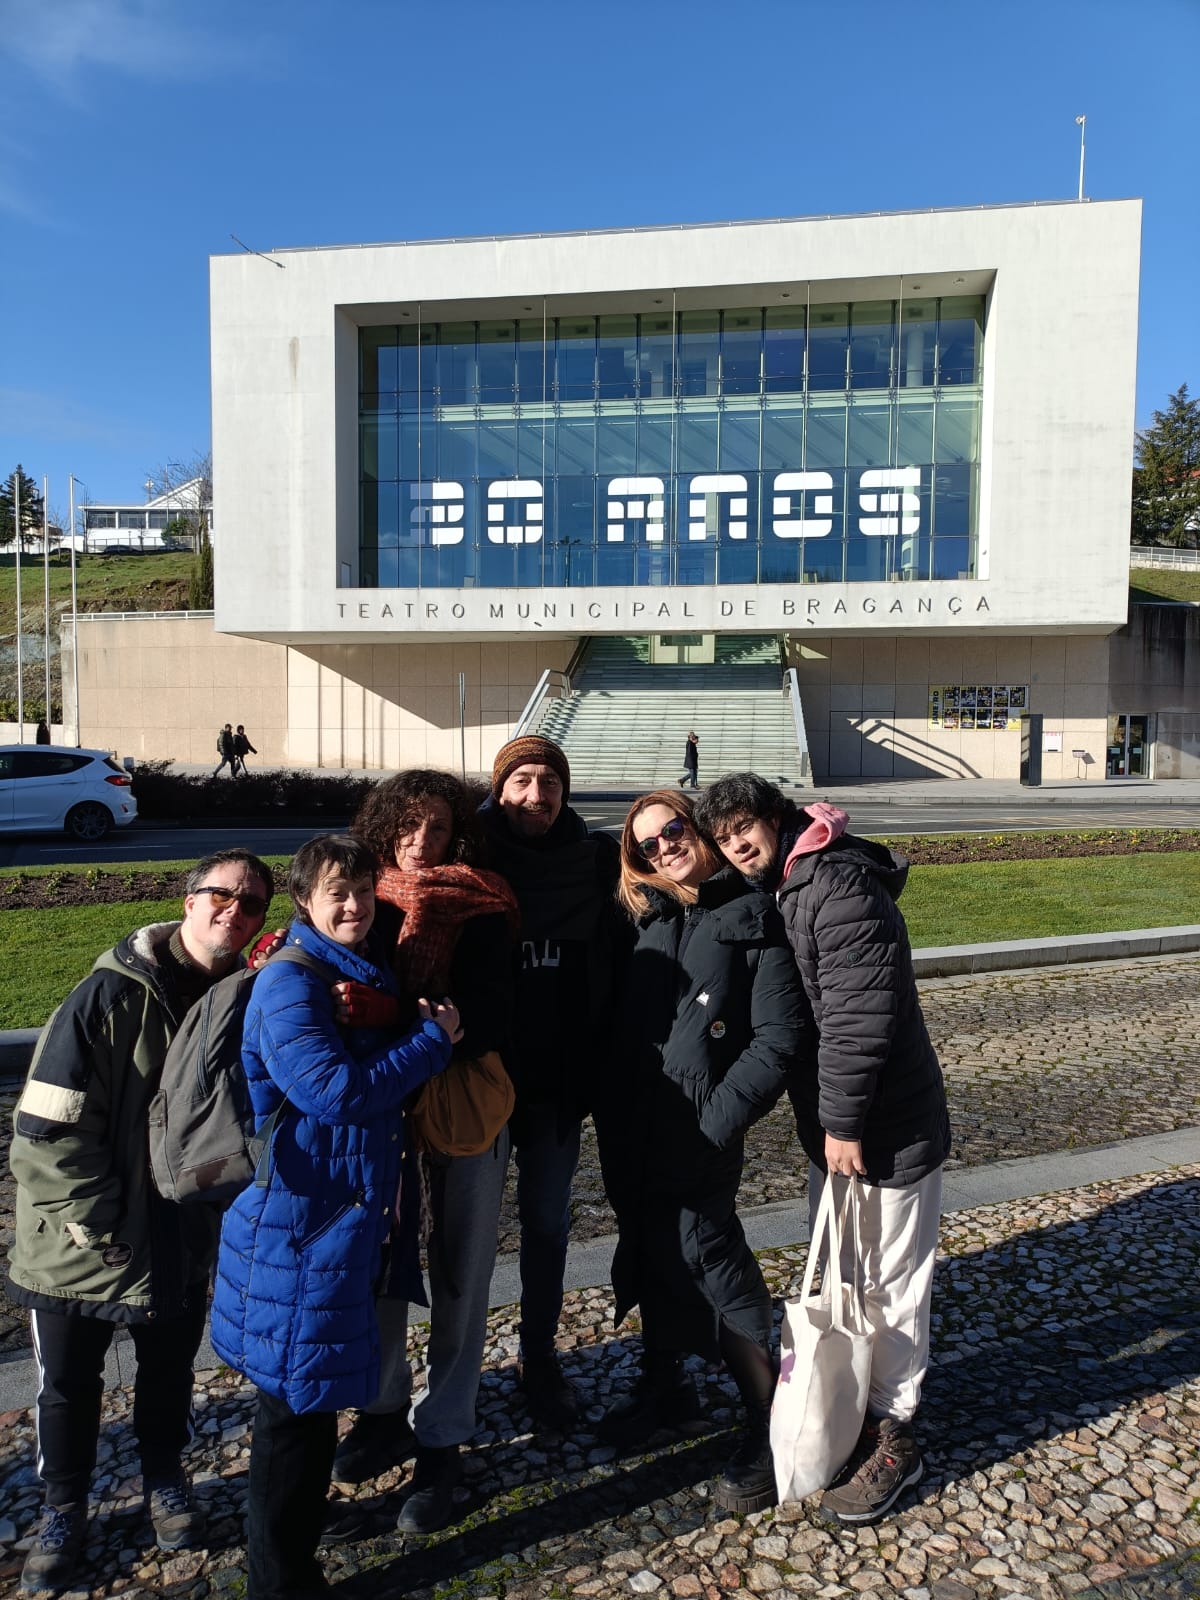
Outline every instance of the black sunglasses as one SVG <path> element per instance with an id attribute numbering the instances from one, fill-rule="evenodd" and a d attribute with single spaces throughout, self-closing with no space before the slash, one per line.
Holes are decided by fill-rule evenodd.
<path id="1" fill-rule="evenodd" d="M 251 917 L 264 916 L 270 903 L 261 896 L 250 892 L 238 891 L 218 886 L 201 886 L 192 893 L 209 895 L 216 910 L 223 910 L 235 901 L 243 913 Z"/>
<path id="2" fill-rule="evenodd" d="M 652 861 L 659 855 L 660 841 L 676 843 L 683 838 L 688 829 L 688 824 L 684 819 L 676 817 L 667 823 L 659 833 L 635 842 L 637 851 L 648 861 Z"/>

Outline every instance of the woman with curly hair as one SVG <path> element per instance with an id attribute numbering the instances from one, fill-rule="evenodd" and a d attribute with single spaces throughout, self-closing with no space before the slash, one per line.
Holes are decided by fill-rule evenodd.
<path id="1" fill-rule="evenodd" d="M 612 1271 L 618 1324 L 635 1304 L 641 1308 L 642 1374 L 630 1396 L 611 1409 L 601 1426 L 602 1438 L 630 1448 L 660 1428 L 698 1416 L 699 1397 L 681 1362 L 685 1353 L 724 1359 L 745 1404 L 747 1428 L 713 1495 L 727 1509 L 748 1513 L 776 1503 L 768 1421 L 775 1382 L 771 1300 L 735 1210 L 746 1128 L 773 1107 L 786 1086 L 790 1066 L 806 1041 L 808 1014 L 779 913 L 770 897 L 750 887 L 696 828 L 691 801 L 675 790 L 657 790 L 635 801 L 622 827 L 619 899 L 636 924 L 636 941 L 617 1021 L 613 1068 L 595 1117 L 605 1186 L 619 1225 Z"/>
<path id="2" fill-rule="evenodd" d="M 416 1465 L 397 1526 L 402 1532 L 431 1533 L 452 1521 L 453 1493 L 461 1475 L 460 1447 L 475 1431 L 475 1405 L 482 1363 L 490 1280 L 497 1247 L 498 1218 L 509 1151 L 508 1126 L 501 1126 L 492 1143 L 478 1154 L 450 1154 L 426 1146 L 422 1154 L 431 1308 L 425 1386 L 407 1420 L 413 1380 L 406 1355 L 407 1303 L 384 1295 L 379 1304 L 384 1370 L 378 1397 L 356 1420 L 337 1453 L 334 1481 L 359 1484 L 416 1453 Z M 384 862 L 376 882 L 377 926 L 409 1007 L 422 995 L 455 994 L 464 1032 L 449 1071 L 460 1070 L 484 1117 L 496 1113 L 475 1063 L 493 1051 L 503 1060 L 508 1045 L 512 1007 L 512 944 L 519 924 L 515 897 L 504 879 L 480 866 L 482 847 L 476 821 L 477 797 L 467 784 L 448 772 L 416 768 L 379 783 L 364 802 L 351 828 Z M 346 1004 L 350 1017 L 367 996 L 349 993 Z"/>

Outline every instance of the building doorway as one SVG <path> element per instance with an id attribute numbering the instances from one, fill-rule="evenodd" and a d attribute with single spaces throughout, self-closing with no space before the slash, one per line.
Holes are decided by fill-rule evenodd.
<path id="1" fill-rule="evenodd" d="M 1151 717 L 1147 715 L 1120 714 L 1109 717 L 1106 768 L 1106 778 L 1127 777 L 1149 778 L 1151 774 Z"/>

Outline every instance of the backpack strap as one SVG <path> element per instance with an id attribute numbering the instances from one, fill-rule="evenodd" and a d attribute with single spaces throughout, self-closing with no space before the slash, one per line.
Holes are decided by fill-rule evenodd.
<path id="1" fill-rule="evenodd" d="M 261 1146 L 255 1170 L 254 1185 L 262 1188 L 269 1187 L 273 1134 L 289 1104 L 285 1096 L 255 1135 L 256 1142 L 260 1142 Z M 344 976 L 330 964 L 321 961 L 297 945 L 284 945 L 269 958 L 269 962 L 281 961 L 300 966 L 325 979 L 330 987 Z"/>

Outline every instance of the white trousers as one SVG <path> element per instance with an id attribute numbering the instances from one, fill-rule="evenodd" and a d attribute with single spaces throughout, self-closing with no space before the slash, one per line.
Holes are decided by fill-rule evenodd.
<path id="1" fill-rule="evenodd" d="M 909 1422 L 917 1410 L 929 1358 L 931 1294 L 941 1206 L 942 1174 L 940 1167 L 916 1184 L 898 1188 L 860 1183 L 862 1261 L 860 1265 L 868 1324 L 873 1330 L 871 1378 L 868 1405 L 871 1416 Z M 819 1167 L 809 1164 L 809 1221 L 812 1228 L 825 1176 Z M 853 1232 L 848 1227 L 843 1238 L 843 1275 L 848 1279 L 855 1273 Z"/>

